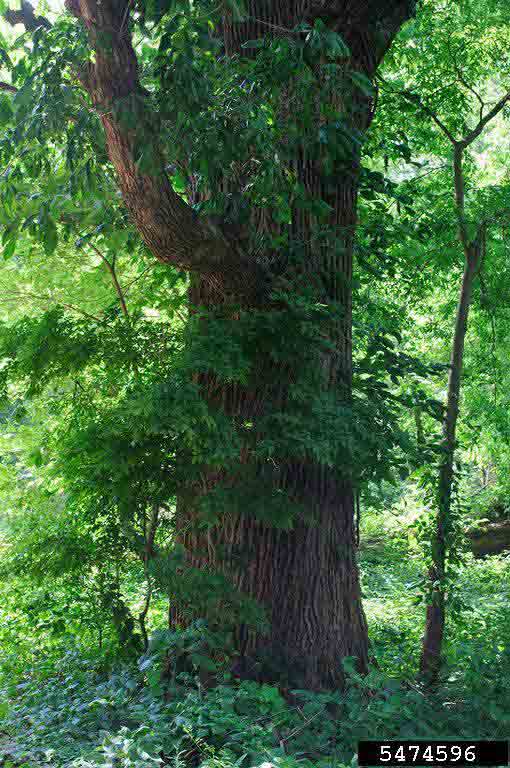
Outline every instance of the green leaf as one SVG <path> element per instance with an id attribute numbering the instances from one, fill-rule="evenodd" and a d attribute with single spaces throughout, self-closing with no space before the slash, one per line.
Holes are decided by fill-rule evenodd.
<path id="1" fill-rule="evenodd" d="M 351 70 L 349 72 L 349 76 L 351 80 L 354 84 L 360 90 L 367 96 L 373 96 L 375 92 L 373 84 L 369 78 L 363 73 L 358 71 Z"/>
<path id="2" fill-rule="evenodd" d="M 3 248 L 3 256 L 5 260 L 9 259 L 14 255 L 17 243 L 17 237 L 14 237 L 5 244 Z"/>
<path id="3" fill-rule="evenodd" d="M 58 234 L 56 225 L 53 219 L 48 214 L 43 218 L 42 226 L 43 244 L 45 252 L 47 256 L 51 255 L 55 251 L 58 241 Z"/>
<path id="4" fill-rule="evenodd" d="M 11 119 L 13 115 L 13 111 L 10 98 L 3 94 L 0 98 L 0 126 L 6 125 Z"/>

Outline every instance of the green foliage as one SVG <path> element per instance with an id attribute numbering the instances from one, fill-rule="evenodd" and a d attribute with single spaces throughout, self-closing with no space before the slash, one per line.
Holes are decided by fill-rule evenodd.
<path id="1" fill-rule="evenodd" d="M 9 691 L 9 710 L 4 713 L 2 727 L 10 734 L 9 753 L 13 760 L 41 763 L 48 761 L 57 767 L 110 765 L 114 758 L 124 767 L 166 764 L 210 766 L 259 766 L 268 762 L 276 765 L 321 768 L 352 764 L 359 738 L 503 738 L 508 727 L 509 673 L 508 647 L 491 645 L 508 618 L 508 606 L 504 600 L 474 617 L 469 609 L 452 627 L 452 673 L 441 690 L 430 696 L 395 670 L 398 664 L 386 654 L 410 631 L 404 611 L 395 611 L 402 592 L 403 567 L 394 566 L 392 587 L 383 582 L 376 586 L 373 578 L 368 597 L 374 629 L 375 649 L 385 669 L 372 670 L 367 677 L 359 677 L 348 664 L 351 684 L 347 693 L 317 694 L 296 690 L 287 701 L 275 687 L 226 679 L 207 689 L 202 684 L 204 670 L 222 677 L 220 668 L 209 664 L 222 642 L 200 627 L 183 634 L 159 633 L 152 638 L 148 654 L 140 660 L 139 671 L 131 667 L 105 673 L 99 657 L 70 651 L 59 659 L 38 661 L 25 675 L 23 683 Z M 508 562 L 466 570 L 462 583 L 466 599 L 476 600 L 476 591 L 492 592 L 503 576 L 508 583 Z M 488 620 L 497 624 L 490 635 L 480 633 L 480 641 L 472 639 L 475 623 Z M 161 659 L 166 658 L 175 672 L 169 683 L 161 678 Z M 377 601 L 388 606 L 383 617 L 373 612 Z M 382 559 L 380 575 L 388 564 Z"/>
<path id="2" fill-rule="evenodd" d="M 464 531 L 481 519 L 507 519 L 510 492 L 508 320 L 508 131 L 506 111 L 472 147 L 466 162 L 468 228 L 483 217 L 487 222 L 487 248 L 475 291 L 468 335 L 459 435 L 455 514 L 449 534 L 447 662 L 438 690 L 426 693 L 414 680 L 422 631 L 439 454 L 438 446 L 452 322 L 462 265 L 451 191 L 451 148 L 424 105 L 457 136 L 476 125 L 481 100 L 490 105 L 509 86 L 508 12 L 500 2 L 423 0 L 417 20 L 403 30 L 376 84 L 350 68 L 348 45 L 324 20 L 246 43 L 247 55 L 227 61 L 213 30 L 223 7 L 156 0 L 135 4 L 135 38 L 143 88 L 159 119 L 147 121 L 136 98 L 115 104 L 117 119 L 134 135 L 137 168 L 154 176 L 163 154 L 171 183 L 198 216 L 258 255 L 271 248 L 279 275 L 269 307 L 187 305 L 188 279 L 167 265 L 154 265 L 121 204 L 107 159 L 100 121 L 74 80 L 74 66 L 88 54 L 84 36 L 72 19 L 59 17 L 53 28 L 3 41 L 0 58 L 18 93 L 0 95 L 0 218 L 3 262 L 0 266 L 0 651 L 0 762 L 73 768 L 172 766 L 183 768 L 344 768 L 354 765 L 358 738 L 481 738 L 508 735 L 510 706 L 509 563 L 505 556 L 478 563 L 468 554 Z M 377 666 L 363 679 L 347 660 L 350 684 L 346 692 L 291 691 L 236 678 L 235 626 L 267 630 L 264 609 L 233 589 L 228 574 L 191 566 L 176 535 L 176 492 L 204 484 L 204 467 L 221 478 L 199 503 L 192 532 L 211 542 L 224 516 L 247 516 L 285 532 L 307 513 L 306 502 L 274 483 L 280 466 L 315 463 L 352 483 L 361 497 L 363 593 Z M 338 352 L 338 333 L 350 332 L 349 308 L 332 299 L 335 276 L 306 272 L 309 253 L 342 255 L 346 235 L 331 223 L 331 203 L 310 193 L 298 179 L 295 157 L 304 150 L 321 170 L 325 185 L 352 172 L 353 151 L 363 150 L 353 289 L 353 386 L 324 387 L 324 369 Z M 283 391 L 286 407 L 261 408 L 244 423 L 202 396 L 206 377 L 218 387 L 241 386 L 265 399 Z M 378 92 L 378 110 L 368 142 L 358 133 L 355 106 Z M 291 224 L 294 215 L 314 217 L 310 244 L 293 235 Z M 166 629 L 176 604 L 188 628 Z M 248 13 L 241 2 L 227 3 L 237 22 Z M 257 217 L 270 222 L 263 236 L 252 226 Z M 254 461 L 239 461 L 244 450 Z"/>

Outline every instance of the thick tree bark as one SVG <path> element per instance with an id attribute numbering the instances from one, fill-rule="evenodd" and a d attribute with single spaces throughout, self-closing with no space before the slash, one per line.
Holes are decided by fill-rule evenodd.
<path id="1" fill-rule="evenodd" d="M 254 674 L 257 657 L 270 655 L 276 661 L 277 675 L 295 687 L 328 688 L 343 684 L 342 657 L 356 656 L 360 670 L 367 665 L 367 629 L 361 603 L 354 531 L 354 511 L 351 469 L 346 467 L 343 479 L 332 469 L 309 458 L 297 461 L 290 458 L 269 470 L 266 465 L 252 467 L 253 474 L 272 490 L 284 489 L 305 508 L 291 530 L 281 530 L 243 513 L 224 514 L 220 523 L 206 537 L 194 527 L 201 497 L 227 478 L 204 467 L 201 486 L 185 488 L 178 502 L 177 522 L 191 565 L 228 574 L 236 588 L 265 606 L 270 626 L 269 635 L 239 631 L 244 674 Z M 245 242 L 233 241 L 194 214 L 174 192 L 163 170 L 163 160 L 155 149 L 153 161 L 160 166 L 160 173 L 142 173 L 135 159 L 141 130 L 149 137 L 156 124 L 139 81 L 138 68 L 129 33 L 129 3 L 112 0 L 66 0 L 70 9 L 86 26 L 96 59 L 79 75 L 103 121 L 109 156 L 117 171 L 122 195 L 144 240 L 158 259 L 192 271 L 191 304 L 217 309 L 234 297 L 247 309 L 269 307 L 267 276 Z M 331 336 L 337 353 L 325 355 L 321 364 L 323 388 L 340 391 L 348 404 L 351 388 L 351 300 L 352 248 L 356 217 L 357 180 L 359 159 L 355 154 L 333 183 L 324 177 L 317 160 L 308 159 L 305 145 L 295 158 L 295 174 L 312 198 L 325 200 L 332 208 L 330 225 L 338 231 L 342 248 L 305 248 L 305 263 L 301 270 L 301 283 L 317 285 L 320 299 L 342 305 L 343 314 Z M 286 34 L 303 21 L 312 22 L 319 17 L 342 35 L 352 51 L 348 67 L 371 77 L 400 26 L 413 13 L 414 0 L 287 1 L 261 2 L 249 0 L 245 22 L 237 23 L 226 17 L 222 26 L 226 53 L 247 55 L 242 42 L 270 34 Z M 256 420 L 262 414 L 285 410 L 286 394 L 284 384 L 290 372 L 273 368 L 270 386 L 261 375 L 259 383 L 244 387 L 218 382 L 212 375 L 202 374 L 197 379 L 210 408 L 221 407 L 236 424 Z M 359 132 L 366 129 L 371 118 L 371 100 L 359 93 L 348 117 Z M 309 214 L 297 209 L 292 216 L 291 237 L 307 243 L 315 222 Z M 123 107 L 138 115 L 139 129 L 129 128 L 119 115 Z M 249 450 L 241 450 L 240 466 L 250 466 Z M 267 362 L 262 359 L 253 365 L 263 370 Z"/>
<path id="2" fill-rule="evenodd" d="M 269 634 L 248 632 L 242 627 L 238 637 L 241 653 L 240 672 L 244 676 L 281 680 L 291 687 L 318 689 L 335 687 L 343 683 L 342 658 L 356 657 L 359 670 L 365 670 L 368 662 L 367 626 L 362 606 L 356 552 L 353 488 L 348 478 L 341 480 L 335 470 L 310 460 L 301 462 L 285 461 L 272 471 L 266 466 L 255 469 L 267 490 L 282 490 L 303 507 L 291 530 L 281 530 L 242 513 L 226 516 L 206 546 L 201 534 L 187 524 L 199 516 L 198 508 L 204 488 L 190 489 L 179 510 L 180 524 L 187 532 L 183 539 L 194 567 L 219 569 L 227 573 L 238 590 L 259 602 L 266 610 L 270 626 Z M 351 382 L 351 302 L 352 252 L 356 213 L 356 168 L 343 178 L 334 191 L 327 192 L 312 164 L 300 161 L 299 177 L 315 187 L 309 190 L 315 197 L 335 201 L 332 221 L 342 232 L 342 248 L 336 253 L 309 254 L 310 262 L 305 269 L 302 281 L 307 282 L 326 270 L 331 279 L 323 281 L 323 301 L 340 302 L 344 310 L 335 341 L 338 353 L 323 360 L 323 389 L 334 387 L 349 397 Z M 259 387 L 248 389 L 239 386 L 223 387 L 206 375 L 201 381 L 205 398 L 214 406 L 220 405 L 236 423 L 256 420 L 272 410 L 285 411 L 286 392 L 264 383 L 268 376 L 262 376 Z M 202 280 L 192 290 L 192 304 L 207 305 L 209 296 L 208 286 Z M 297 234 L 305 236 L 312 224 L 308 216 L 296 215 L 294 225 Z M 289 372 L 272 367 L 270 381 L 286 380 Z M 210 489 L 218 480 L 216 475 L 205 481 Z"/>

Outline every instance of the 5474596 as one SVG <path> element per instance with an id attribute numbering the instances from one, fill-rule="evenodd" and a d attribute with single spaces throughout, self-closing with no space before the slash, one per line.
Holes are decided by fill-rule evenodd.
<path id="1" fill-rule="evenodd" d="M 505 766 L 509 764 L 509 741 L 430 741 L 416 740 L 414 741 L 360 741 L 358 747 L 358 762 L 360 766 Z"/>

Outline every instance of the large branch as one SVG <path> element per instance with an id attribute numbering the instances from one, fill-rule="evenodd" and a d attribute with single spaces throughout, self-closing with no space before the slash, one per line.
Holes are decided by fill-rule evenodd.
<path id="1" fill-rule="evenodd" d="M 368 3 L 369 9 L 369 24 L 372 30 L 370 41 L 373 46 L 374 53 L 373 60 L 374 73 L 392 44 L 403 24 L 414 16 L 416 9 L 416 0 L 387 0 L 383 2 L 379 0 L 372 0 Z"/>
<path id="2" fill-rule="evenodd" d="M 165 164 L 157 142 L 157 116 L 152 114 L 147 95 L 139 81 L 138 63 L 131 39 L 129 17 L 129 0 L 66 0 L 66 6 L 86 27 L 94 58 L 79 75 L 80 81 L 88 93 L 103 123 L 108 154 L 117 174 L 124 201 L 146 245 L 159 260 L 205 277 L 220 294 L 252 298 L 264 287 L 262 271 L 250 254 L 245 253 L 238 243 L 231 243 L 222 231 L 204 219 L 200 219 L 173 189 L 165 170 Z M 150 168 L 143 169 L 140 160 L 142 149 L 150 156 Z"/>

